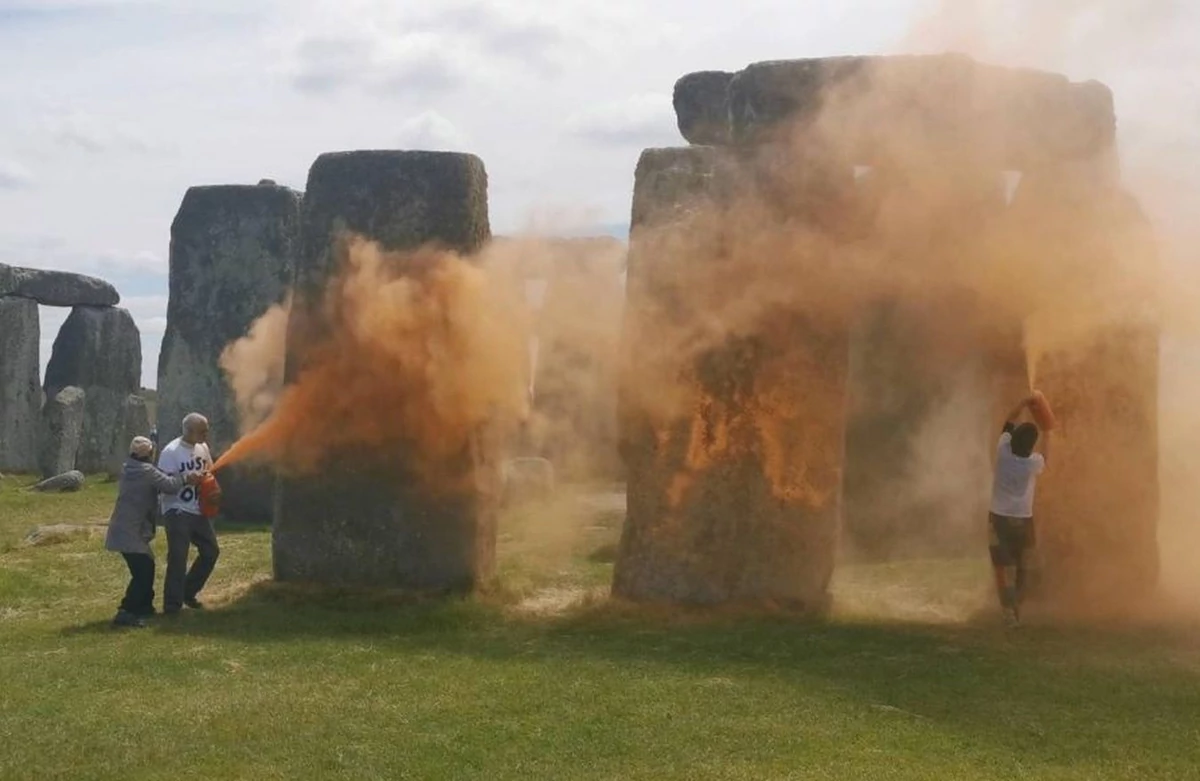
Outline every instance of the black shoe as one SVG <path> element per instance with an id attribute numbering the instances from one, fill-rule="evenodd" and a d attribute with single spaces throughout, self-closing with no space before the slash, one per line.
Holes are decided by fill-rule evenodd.
<path id="1" fill-rule="evenodd" d="M 182 612 L 182 608 L 175 606 L 168 606 L 163 609 L 161 615 L 164 617 L 176 617 Z"/>
<path id="2" fill-rule="evenodd" d="M 194 598 L 190 599 L 186 599 L 184 603 L 188 608 L 195 610 L 204 610 L 205 606 L 198 600 Z"/>
<path id="3" fill-rule="evenodd" d="M 131 611 L 137 616 L 141 618 L 152 618 L 158 615 L 158 611 L 152 606 L 135 611 Z"/>
<path id="4" fill-rule="evenodd" d="M 112 623 L 114 627 L 129 628 L 145 628 L 146 624 L 141 618 L 129 612 L 121 610 L 117 613 Z"/>

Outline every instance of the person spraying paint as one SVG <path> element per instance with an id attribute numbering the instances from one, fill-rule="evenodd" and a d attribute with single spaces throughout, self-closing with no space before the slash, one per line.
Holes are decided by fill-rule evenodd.
<path id="1" fill-rule="evenodd" d="M 173 496 L 201 484 L 201 474 L 170 475 L 153 466 L 154 444 L 147 438 L 139 436 L 133 439 L 119 479 L 117 500 L 109 520 L 105 549 L 123 554 L 130 573 L 130 581 L 113 624 L 120 627 L 145 627 L 143 618 L 153 615 L 155 560 L 150 543 L 154 538 L 159 518 L 159 495 Z"/>
<path id="2" fill-rule="evenodd" d="M 1054 418 L 1044 396 L 1038 391 L 1017 405 L 1007 417 L 998 443 L 989 520 L 989 548 L 998 595 L 1007 625 L 1018 627 L 1028 572 L 1028 557 L 1034 541 L 1033 503 L 1037 479 L 1045 471 L 1048 459 L 1048 437 L 1041 437 L 1038 425 L 1033 422 L 1018 422 L 1026 410 L 1048 431 L 1054 427 Z M 1040 438 L 1043 444 L 1041 453 L 1033 452 Z"/>

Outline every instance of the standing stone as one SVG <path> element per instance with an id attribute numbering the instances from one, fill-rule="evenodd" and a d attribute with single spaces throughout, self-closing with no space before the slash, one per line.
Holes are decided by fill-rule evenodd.
<path id="1" fill-rule="evenodd" d="M 713 251 L 731 241 L 730 197 L 739 190 L 728 156 L 714 148 L 644 151 L 636 173 L 623 348 L 625 361 L 620 406 L 622 451 L 628 471 L 627 514 L 614 575 L 613 594 L 629 599 L 707 604 L 770 601 L 813 611 L 825 608 L 837 541 L 848 348 L 846 331 L 840 324 L 814 320 L 788 306 L 763 311 L 752 332 L 733 335 L 695 354 L 679 355 L 673 335 L 691 330 L 701 315 L 688 298 L 693 281 L 739 275 L 745 257 Z"/>
<path id="2" fill-rule="evenodd" d="M 139 395 L 131 394 L 122 403 L 114 448 L 108 461 L 107 472 L 111 477 L 118 477 L 121 473 L 123 465 L 129 455 L 129 445 L 135 436 L 146 436 L 150 429 L 149 410 L 145 399 Z"/>
<path id="3" fill-rule="evenodd" d="M 28 472 L 36 469 L 38 417 L 42 399 L 38 381 L 39 371 L 40 327 L 37 304 L 32 300 L 10 297 L 0 297 L 0 471 L 15 472 Z"/>
<path id="4" fill-rule="evenodd" d="M 171 227 L 169 299 L 166 328 L 159 360 L 157 426 L 165 441 L 178 435 L 183 416 L 196 410 L 207 417 L 210 424 L 209 445 L 216 458 L 242 435 L 233 395 L 219 364 L 225 346 L 246 335 L 252 324 L 272 306 L 283 301 L 291 281 L 299 239 L 301 195 L 295 191 L 269 183 L 254 186 L 237 185 L 193 187 L 187 191 Z M 270 522 L 272 479 L 268 471 L 251 466 L 235 466 L 221 471 L 223 517 L 231 521 Z"/>
<path id="5" fill-rule="evenodd" d="M 1089 313 L 1080 301 L 1066 297 L 1056 317 L 1097 318 L 1086 337 L 1069 339 L 1052 346 L 1036 361 L 1034 383 L 1049 399 L 1060 427 L 1053 434 L 1049 468 L 1039 483 L 1035 506 L 1042 571 L 1041 593 L 1049 601 L 1085 611 L 1121 606 L 1152 594 L 1159 582 L 1158 527 L 1159 523 L 1158 418 L 1160 333 L 1153 312 L 1157 259 L 1152 230 L 1136 202 L 1113 186 L 1096 186 L 1105 176 L 1067 175 L 1061 171 L 1047 171 L 1044 176 L 1026 176 L 1013 207 L 1025 218 L 1022 225 L 1031 244 L 1059 263 L 1072 279 L 1121 281 L 1119 295 L 1101 303 L 1102 311 Z M 1046 198 L 1054 198 L 1058 208 L 1048 206 Z"/>
<path id="6" fill-rule="evenodd" d="M 843 533 L 845 553 L 878 561 L 896 557 L 964 555 L 978 546 L 978 528 L 986 514 L 996 429 L 992 429 L 995 344 L 1002 344 L 991 312 L 943 286 L 919 286 L 872 305 L 860 317 L 852 344 L 850 410 L 847 430 Z M 999 172 L 968 176 L 961 168 L 945 179 L 940 170 L 876 171 L 859 180 L 859 199 L 868 217 L 868 238 L 891 265 L 921 269 L 940 278 L 963 277 L 965 269 L 985 263 L 991 246 L 989 226 L 1003 217 L 1005 204 Z M 952 334 L 944 326 L 949 319 L 958 321 Z"/>
<path id="7" fill-rule="evenodd" d="M 462 454 L 461 467 L 474 489 L 434 494 L 406 469 L 404 452 L 351 452 L 327 454 L 328 469 L 310 477 L 280 480 L 276 494 L 273 559 L 275 577 L 280 580 L 444 590 L 468 590 L 491 576 L 494 567 L 499 460 L 482 440 Z M 289 328 L 287 376 L 291 379 L 299 369 L 308 338 L 323 329 L 319 303 L 327 283 L 338 271 L 336 245 L 341 231 L 351 231 L 379 242 L 387 250 L 409 250 L 434 242 L 464 253 L 477 252 L 490 236 L 484 164 L 474 155 L 449 153 L 370 151 L 321 155 L 310 169 L 303 209 L 301 252 L 295 274 L 297 298 Z"/>
<path id="8" fill-rule="evenodd" d="M 43 478 L 49 478 L 75 469 L 83 434 L 86 396 L 81 388 L 68 386 L 47 400 L 42 410 L 39 456 L 39 468 Z"/>
<path id="9" fill-rule="evenodd" d="M 77 455 L 76 469 L 88 473 L 107 471 L 115 448 L 127 446 L 128 441 L 120 442 L 124 435 L 124 408 L 128 396 L 139 391 L 141 370 L 141 344 L 139 331 L 128 311 L 120 308 L 79 307 L 74 308 L 56 337 L 44 384 L 46 395 L 49 399 L 68 386 L 80 387 L 86 394 L 82 441 Z"/>

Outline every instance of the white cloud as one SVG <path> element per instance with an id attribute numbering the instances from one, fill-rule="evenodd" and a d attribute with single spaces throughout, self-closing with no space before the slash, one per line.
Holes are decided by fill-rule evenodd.
<path id="1" fill-rule="evenodd" d="M 107 270 L 117 273 L 141 273 L 159 276 L 168 274 L 169 267 L 167 259 L 160 254 L 146 250 L 132 252 L 121 252 L 109 251 L 101 253 L 96 257 L 92 264 L 99 270 Z"/>
<path id="2" fill-rule="evenodd" d="M 584 110 L 572 116 L 566 123 L 567 130 L 574 135 L 596 143 L 617 146 L 639 146 L 643 147 L 679 143 L 678 134 L 671 96 L 664 94 L 652 93 L 633 96 L 625 100 L 611 103 Z"/>
<path id="3" fill-rule="evenodd" d="M 19 163 L 0 159 L 0 190 L 22 190 L 33 186 L 34 178 L 31 172 Z"/>
<path id="4" fill-rule="evenodd" d="M 437 112 L 430 110 L 422 113 L 403 123 L 400 127 L 398 135 L 398 146 L 405 149 L 437 151 L 455 151 L 462 152 L 469 151 L 469 139 L 454 124 Z"/>
<path id="5" fill-rule="evenodd" d="M 392 36 L 381 30 L 374 29 L 334 36 L 322 35 L 302 38 L 294 47 L 290 69 L 292 83 L 303 92 L 326 93 L 354 87 L 376 92 L 403 95 L 443 93 L 454 90 L 470 79 L 470 73 L 483 74 L 485 68 L 453 42 L 433 33 L 408 33 Z"/>
<path id="6" fill-rule="evenodd" d="M 105 119 L 76 112 L 68 114 L 47 116 L 42 123 L 45 136 L 54 141 L 58 146 L 94 154 L 110 154 L 116 152 L 148 153 L 153 150 L 153 144 L 137 131 Z"/>
<path id="7" fill-rule="evenodd" d="M 160 335 L 165 331 L 168 296 L 163 295 L 124 296 L 120 305 L 129 311 L 143 336 L 148 335 Z"/>

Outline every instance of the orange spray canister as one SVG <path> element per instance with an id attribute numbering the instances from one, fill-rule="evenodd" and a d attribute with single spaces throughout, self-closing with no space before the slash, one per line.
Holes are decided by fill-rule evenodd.
<path id="1" fill-rule="evenodd" d="M 198 487 L 200 513 L 205 517 L 211 518 L 219 514 L 222 492 L 221 488 L 214 475 L 210 473 L 203 478 Z"/>
<path id="2" fill-rule="evenodd" d="M 1041 391 L 1034 391 L 1031 406 L 1031 412 L 1038 426 L 1044 431 L 1052 431 L 1056 426 L 1056 420 L 1048 402 Z"/>

